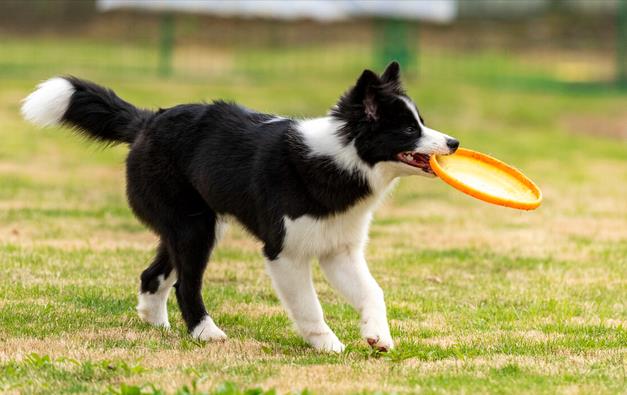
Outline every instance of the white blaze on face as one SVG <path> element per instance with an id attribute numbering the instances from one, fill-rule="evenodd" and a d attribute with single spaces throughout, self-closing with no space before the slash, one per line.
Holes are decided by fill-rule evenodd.
<path id="1" fill-rule="evenodd" d="M 447 144 L 447 140 L 453 138 L 445 134 L 427 127 L 423 124 L 416 109 L 415 105 L 409 98 L 402 96 L 398 96 L 406 105 L 409 110 L 413 115 L 421 129 L 421 136 L 415 149 L 414 152 L 428 155 L 433 154 L 450 154 L 451 150 Z"/>

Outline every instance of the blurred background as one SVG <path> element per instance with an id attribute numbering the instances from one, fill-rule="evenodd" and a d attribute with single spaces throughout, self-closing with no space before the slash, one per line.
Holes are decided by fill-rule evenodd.
<path id="1" fill-rule="evenodd" d="M 123 162 L 128 148 L 120 146 L 105 150 L 53 128 L 42 131 L 24 122 L 19 115 L 19 103 L 39 82 L 54 75 L 73 74 L 113 88 L 122 97 L 139 106 L 156 109 L 182 103 L 226 99 L 263 111 L 299 117 L 323 115 L 366 67 L 380 71 L 391 59 L 400 61 L 407 91 L 415 99 L 428 125 L 461 139 L 462 146 L 489 153 L 522 169 L 544 189 L 544 212 L 531 217 L 478 203 L 440 183 L 430 183 L 428 188 L 413 180 L 403 180 L 391 206 L 411 210 L 414 221 L 429 224 L 433 218 L 418 215 L 418 205 L 438 203 L 437 212 L 446 212 L 457 232 L 465 224 L 469 239 L 460 238 L 460 246 L 487 242 L 487 235 L 477 238 L 475 219 L 493 218 L 492 229 L 519 229 L 509 221 L 522 221 L 533 244 L 519 246 L 527 252 L 545 242 L 555 245 L 557 225 L 568 248 L 579 248 L 568 238 L 583 231 L 603 234 L 627 244 L 627 60 L 627 0 L 416 0 L 358 1 L 302 0 L 298 1 L 104 0 L 0 0 L 0 209 L 0 235 L 9 240 L 24 242 L 62 240 L 83 245 L 85 238 L 101 240 L 99 225 L 86 229 L 85 216 L 95 208 L 108 225 L 118 216 L 136 236 L 149 237 L 128 211 L 124 197 Z M 66 206 L 87 210 L 77 218 L 76 231 L 72 234 Z M 591 223 L 565 226 L 560 219 L 579 217 Z M 48 228 L 37 228 L 33 224 L 46 218 Z M 529 221 L 541 221 L 543 232 Z M 57 228 L 51 225 L 51 216 L 58 220 Z M 394 215 L 391 208 L 380 217 Z"/>
<path id="2" fill-rule="evenodd" d="M 295 381 L 317 393 L 360 392 L 365 389 L 412 393 L 448 388 L 453 392 L 481 393 L 495 388 L 502 392 L 625 393 L 627 310 L 627 0 L 440 0 L 372 1 L 30 0 L 0 0 L 0 269 L 0 354 L 0 359 L 18 360 L 32 352 L 73 357 L 87 362 L 117 355 L 131 362 L 141 354 L 151 370 L 132 379 L 172 390 L 190 382 L 187 365 L 209 377 L 207 387 L 228 380 L 291 391 Z M 405 177 L 374 217 L 367 254 L 370 266 L 385 291 L 393 332 L 401 342 L 399 358 L 408 361 L 388 367 L 388 360 L 365 358 L 361 352 L 338 360 L 309 355 L 295 335 L 283 333 L 288 322 L 263 271 L 260 244 L 234 226 L 216 251 L 205 279 L 204 295 L 212 304 L 212 315 L 237 343 L 214 351 L 217 363 L 186 343 L 183 336 L 148 333 L 134 314 L 136 277 L 153 256 L 156 238 L 133 217 L 125 198 L 124 164 L 128 146 L 103 147 L 88 143 L 60 127 L 39 129 L 20 118 L 20 102 L 39 82 L 57 74 L 73 74 L 105 85 L 133 104 L 151 109 L 220 98 L 235 101 L 255 110 L 299 117 L 324 115 L 366 67 L 379 71 L 392 59 L 400 60 L 405 88 L 417 104 L 427 125 L 460 139 L 462 146 L 490 154 L 519 168 L 539 185 L 545 197 L 539 210 L 524 212 L 486 204 L 463 194 L 436 179 Z M 112 369 L 89 377 L 78 366 L 76 375 L 64 375 L 44 364 L 23 370 L 0 366 L 0 388 L 42 390 L 39 384 L 55 380 L 73 391 L 102 393 L 112 377 L 128 380 Z M 353 345 L 361 344 L 354 314 L 328 287 L 316 269 L 316 284 L 332 327 Z M 174 328 L 182 328 L 179 313 L 171 313 Z"/>
<path id="3" fill-rule="evenodd" d="M 428 79 L 451 80 L 532 88 L 586 90 L 613 89 L 627 84 L 627 7 L 624 0 L 483 0 L 347 1 L 312 0 L 306 1 L 92 0 L 5 0 L 0 3 L 0 32 L 1 36 L 0 75 L 18 77 L 71 73 L 93 78 L 104 75 L 119 78 L 137 78 L 152 76 L 210 81 L 226 77 L 248 79 L 277 78 L 275 83 L 291 84 L 290 77 L 317 79 L 330 75 L 353 76 L 366 66 L 380 68 L 393 58 L 399 60 L 411 77 Z"/>

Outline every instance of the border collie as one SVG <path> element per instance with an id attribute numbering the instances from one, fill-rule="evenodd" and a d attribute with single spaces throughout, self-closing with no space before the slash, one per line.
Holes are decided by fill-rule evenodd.
<path id="1" fill-rule="evenodd" d="M 109 144 L 125 143 L 130 146 L 127 162 L 127 192 L 129 203 L 136 216 L 160 237 L 155 259 L 142 274 L 137 310 L 141 319 L 153 325 L 169 327 L 166 300 L 173 285 L 182 315 L 192 338 L 205 341 L 226 339 L 226 335 L 209 316 L 201 296 L 202 278 L 211 252 L 218 241 L 228 218 L 233 217 L 262 242 L 267 269 L 278 296 L 302 337 L 315 349 L 340 353 L 345 347 L 326 323 L 312 281 L 310 262 L 315 257 L 329 281 L 361 314 L 361 334 L 371 347 L 383 351 L 393 348 L 382 290 L 370 273 L 364 254 L 371 214 L 399 176 L 416 175 L 434 176 L 428 161 L 430 154 L 453 154 L 460 143 L 455 139 L 425 126 L 416 106 L 401 87 L 399 64 L 392 61 L 381 76 L 367 69 L 325 117 L 300 120 L 256 112 L 236 104 L 219 101 L 208 104 L 189 104 L 151 111 L 137 108 L 115 95 L 113 91 L 74 77 L 57 77 L 44 82 L 23 101 L 22 112 L 25 119 L 42 126 L 58 124 L 67 125 L 86 137 Z"/>

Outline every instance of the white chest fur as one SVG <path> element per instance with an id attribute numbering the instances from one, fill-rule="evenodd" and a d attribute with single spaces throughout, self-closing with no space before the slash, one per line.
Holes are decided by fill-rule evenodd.
<path id="1" fill-rule="evenodd" d="M 321 219 L 308 216 L 303 216 L 293 220 L 284 216 L 284 224 L 286 232 L 284 240 L 282 253 L 292 257 L 307 258 L 318 257 L 347 248 L 363 248 L 367 241 L 369 225 L 374 211 L 387 192 L 396 183 L 391 183 L 388 187 L 360 202 L 345 212 Z"/>
<path id="2" fill-rule="evenodd" d="M 390 189 L 395 185 L 394 179 L 398 176 L 397 162 L 381 162 L 372 167 L 363 162 L 358 154 L 354 143 L 344 144 L 340 141 L 337 131 L 342 127 L 340 122 L 329 117 L 301 121 L 298 125 L 298 129 L 310 151 L 312 157 L 320 156 L 333 158 L 336 165 L 341 169 L 348 172 L 357 172 L 364 176 L 373 191 L 372 195 L 356 204 L 346 211 L 335 215 L 320 219 L 309 216 L 304 216 L 294 219 L 284 217 L 285 234 L 281 255 L 285 255 L 295 258 L 303 258 L 307 259 L 333 253 L 346 248 L 363 248 L 367 241 L 368 229 L 373 213 L 377 206 Z"/>

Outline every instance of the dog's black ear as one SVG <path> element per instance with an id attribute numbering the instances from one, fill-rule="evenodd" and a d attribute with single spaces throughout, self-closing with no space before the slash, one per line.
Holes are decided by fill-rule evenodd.
<path id="1" fill-rule="evenodd" d="M 400 82 L 400 66 L 398 62 L 396 61 L 392 61 L 386 68 L 381 77 L 381 80 L 385 83 L 396 82 Z"/>
<path id="2" fill-rule="evenodd" d="M 398 62 L 392 61 L 386 68 L 381 77 L 382 82 L 395 94 L 405 95 L 400 78 L 400 66 Z"/>
<path id="3" fill-rule="evenodd" d="M 366 69 L 362 73 L 353 89 L 353 99 L 363 105 L 365 115 L 368 120 L 373 121 L 378 120 L 378 108 L 376 100 L 377 92 L 381 84 L 381 80 L 377 74 L 370 70 Z"/>
<path id="4" fill-rule="evenodd" d="M 337 104 L 331 112 L 335 116 L 341 119 L 353 122 L 359 122 L 365 119 L 371 122 L 379 119 L 379 107 L 378 103 L 380 99 L 382 82 L 377 74 L 370 70 L 364 70 L 353 87 L 348 90 L 340 99 Z"/>

